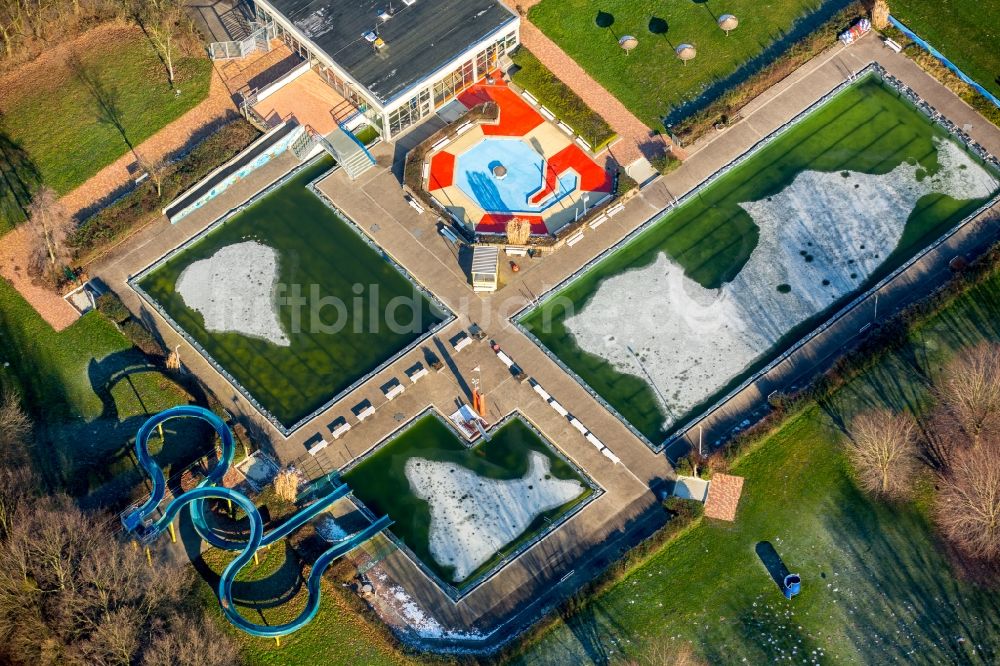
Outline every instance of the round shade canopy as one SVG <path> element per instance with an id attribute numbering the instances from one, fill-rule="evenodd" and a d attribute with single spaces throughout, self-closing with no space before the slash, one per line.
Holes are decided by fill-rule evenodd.
<path id="1" fill-rule="evenodd" d="M 625 35 L 619 39 L 619 46 L 627 52 L 630 51 L 638 46 L 638 39 L 631 35 Z"/>
<path id="2" fill-rule="evenodd" d="M 735 29 L 739 23 L 738 19 L 733 14 L 724 14 L 718 18 L 718 24 L 721 29 L 727 33 Z"/>
<path id="3" fill-rule="evenodd" d="M 684 61 L 694 59 L 697 53 L 696 49 L 693 45 L 684 43 L 676 47 L 675 52 L 678 58 Z"/>

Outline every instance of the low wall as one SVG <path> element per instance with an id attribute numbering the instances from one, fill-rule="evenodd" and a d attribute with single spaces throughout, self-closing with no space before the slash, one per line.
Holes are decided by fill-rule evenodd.
<path id="1" fill-rule="evenodd" d="M 236 156 L 212 172 L 165 207 L 162 212 L 170 219 L 171 223 L 176 223 L 192 212 L 200 208 L 257 169 L 263 166 L 286 151 L 305 131 L 304 127 L 287 123 L 280 124 L 262 136 Z"/>

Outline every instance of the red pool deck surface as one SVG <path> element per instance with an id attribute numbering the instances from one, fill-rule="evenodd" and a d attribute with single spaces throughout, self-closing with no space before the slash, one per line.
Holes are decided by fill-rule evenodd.
<path id="1" fill-rule="evenodd" d="M 432 191 L 453 185 L 456 158 L 457 157 L 453 154 L 443 150 L 434 155 L 431 160 L 428 190 Z"/>
<path id="2" fill-rule="evenodd" d="M 495 84 L 477 83 L 458 96 L 461 103 L 470 109 L 486 101 L 495 101 L 500 108 L 499 123 L 495 125 L 483 124 L 482 129 L 486 136 L 504 136 L 521 137 L 545 122 L 540 114 L 504 83 L 500 82 Z"/>
<path id="3" fill-rule="evenodd" d="M 610 192 L 612 188 L 612 181 L 606 170 L 594 162 L 584 151 L 575 144 L 571 144 L 548 159 L 545 182 L 541 190 L 530 198 L 531 204 L 539 204 L 556 190 L 559 175 L 571 169 L 579 175 L 580 179 L 578 186 L 580 190 L 591 192 Z"/>

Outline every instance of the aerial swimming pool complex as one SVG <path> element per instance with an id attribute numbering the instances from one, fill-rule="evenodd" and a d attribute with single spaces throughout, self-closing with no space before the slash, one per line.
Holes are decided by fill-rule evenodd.
<path id="1" fill-rule="evenodd" d="M 286 432 L 446 321 L 450 315 L 343 217 L 307 186 L 331 169 L 332 161 L 323 157 L 252 201 L 245 209 L 223 219 L 137 276 L 131 283 L 236 384 Z"/>
<path id="2" fill-rule="evenodd" d="M 522 327 L 655 447 L 814 328 L 824 316 L 913 257 L 998 194 L 997 168 L 973 155 L 874 73 L 844 88 L 734 166 L 688 196 L 679 205 L 642 228 L 554 290 L 518 319 Z"/>

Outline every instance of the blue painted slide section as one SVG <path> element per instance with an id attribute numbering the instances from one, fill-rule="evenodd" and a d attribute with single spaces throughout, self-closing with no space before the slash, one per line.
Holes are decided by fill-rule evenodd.
<path id="1" fill-rule="evenodd" d="M 189 506 L 193 525 L 200 537 L 215 547 L 240 552 L 222 573 L 218 584 L 217 593 L 224 614 L 233 625 L 249 634 L 262 637 L 279 637 L 295 632 L 310 622 L 319 610 L 322 576 L 330 564 L 376 535 L 392 523 L 387 516 L 381 517 L 362 530 L 335 543 L 317 558 L 311 569 L 307 583 L 308 598 L 304 609 L 294 620 L 282 625 L 269 626 L 251 622 L 239 614 L 233 601 L 233 583 L 240 570 L 249 563 L 260 548 L 278 542 L 328 509 L 332 504 L 350 493 L 350 488 L 343 483 L 291 517 L 277 528 L 265 533 L 262 517 L 253 501 L 238 491 L 217 485 L 223 479 L 233 460 L 235 449 L 233 437 L 227 425 L 215 413 L 200 407 L 187 405 L 172 408 L 151 417 L 139 428 L 134 449 L 140 466 L 151 479 L 152 489 L 149 500 L 121 517 L 124 527 L 144 542 L 152 541 L 165 531 L 185 506 Z M 166 478 L 147 447 L 151 436 L 164 422 L 176 418 L 195 418 L 208 423 L 221 438 L 222 450 L 217 463 L 197 487 L 176 497 L 165 506 L 159 519 L 146 521 L 158 508 L 166 493 Z M 227 500 L 237 505 L 247 516 L 250 531 L 246 541 L 236 541 L 217 534 L 209 524 L 206 503 L 209 499 Z"/>

